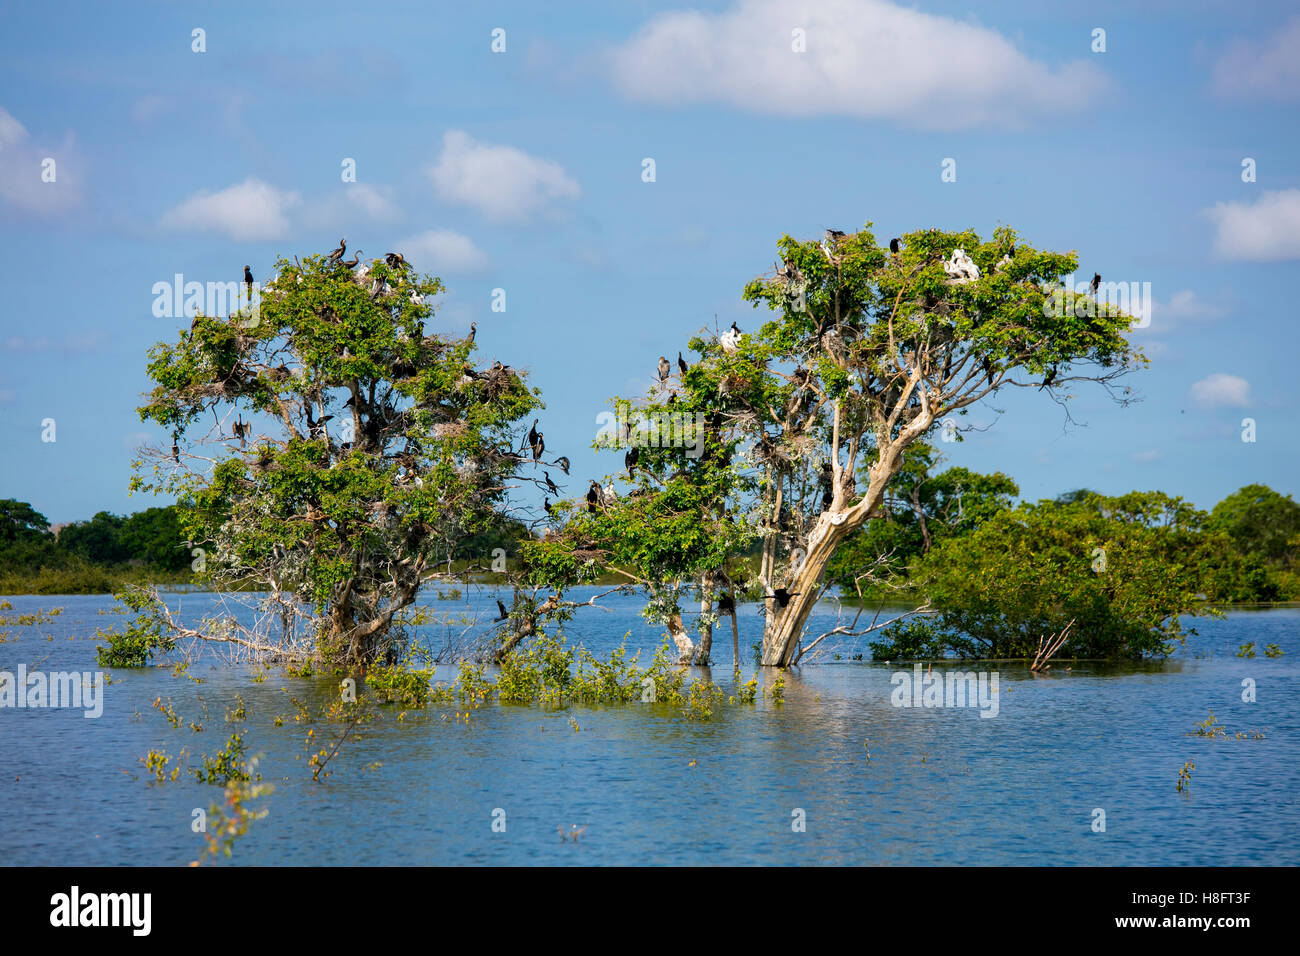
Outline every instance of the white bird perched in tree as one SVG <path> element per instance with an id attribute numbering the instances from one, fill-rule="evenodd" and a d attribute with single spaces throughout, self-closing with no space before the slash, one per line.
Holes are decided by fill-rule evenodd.
<path id="1" fill-rule="evenodd" d="M 731 353 L 737 349 L 740 343 L 742 332 L 733 320 L 729 330 L 723 333 L 719 340 L 721 346 L 724 352 Z"/>
<path id="2" fill-rule="evenodd" d="M 949 260 L 945 261 L 943 265 L 944 271 L 951 277 L 950 282 L 954 284 L 962 284 L 976 280 L 980 277 L 979 269 L 962 248 L 955 248 Z"/>
<path id="3" fill-rule="evenodd" d="M 612 480 L 602 491 L 603 498 L 606 505 L 611 505 L 617 501 L 618 497 Z"/>

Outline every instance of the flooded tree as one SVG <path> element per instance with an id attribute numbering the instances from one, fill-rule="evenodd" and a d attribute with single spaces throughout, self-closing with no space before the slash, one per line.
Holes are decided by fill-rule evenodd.
<path id="1" fill-rule="evenodd" d="M 757 486 L 751 519 L 761 532 L 760 582 L 766 607 L 762 663 L 787 667 L 796 658 L 809 614 L 827 586 L 824 573 L 832 557 L 854 530 L 882 515 L 887 488 L 904 465 L 904 451 L 939 427 L 959 428 L 957 414 L 1003 388 L 1027 388 L 1059 402 L 1068 414 L 1069 388 L 1082 381 L 1098 383 L 1121 405 L 1131 400 L 1114 380 L 1146 361 L 1124 336 L 1134 319 L 1114 307 L 1064 287 L 1059 280 L 1077 269 L 1076 255 L 1036 250 L 1003 227 L 986 241 L 971 231 L 926 230 L 910 233 L 886 247 L 879 246 L 868 225 L 863 231 L 804 242 L 785 235 L 778 243 L 779 265 L 744 288 L 745 299 L 776 314 L 752 334 L 733 328 L 689 343 L 702 357 L 685 376 L 695 405 L 708 405 L 741 449 L 735 465 L 756 475 Z"/>
<path id="2" fill-rule="evenodd" d="M 499 362 L 475 369 L 473 339 L 425 329 L 434 314 L 428 298 L 443 290 L 439 280 L 419 273 L 399 255 L 367 263 L 320 256 L 278 261 L 276 277 L 262 290 L 260 304 L 223 318 L 199 315 L 175 342 L 151 348 L 148 373 L 155 384 L 139 414 L 172 434 L 170 447 L 148 449 L 138 464 L 132 488 L 168 491 L 181 497 L 183 525 L 203 580 L 215 588 L 269 591 L 268 608 L 283 618 L 286 641 L 300 608 L 307 608 L 308 640 L 321 660 L 342 665 L 363 665 L 398 656 L 401 615 L 415 600 L 423 583 L 460 555 L 460 548 L 494 526 L 511 480 L 525 460 L 515 450 L 522 418 L 541 405 L 520 374 Z M 265 647 L 265 633 L 246 640 Z"/>

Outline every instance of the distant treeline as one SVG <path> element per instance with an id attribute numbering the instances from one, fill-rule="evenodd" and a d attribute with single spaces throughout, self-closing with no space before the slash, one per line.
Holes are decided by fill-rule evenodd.
<path id="1" fill-rule="evenodd" d="M 102 511 L 89 520 L 69 524 L 52 533 L 48 519 L 26 502 L 0 498 L 0 593 L 104 593 L 127 580 L 182 582 L 189 579 L 191 557 L 181 532 L 176 506 L 153 507 L 126 517 Z"/>
<path id="2" fill-rule="evenodd" d="M 186 542 L 177 505 L 154 507 L 126 516 L 101 511 L 88 520 L 67 524 L 54 533 L 47 518 L 27 502 L 0 498 L 0 594 L 66 594 L 111 593 L 125 583 L 182 584 L 193 582 L 191 546 Z M 458 555 L 474 556 L 480 564 L 489 565 L 494 548 L 501 547 L 513 555 L 515 542 L 528 533 L 522 524 L 505 520 L 500 528 L 476 535 L 458 546 Z"/>

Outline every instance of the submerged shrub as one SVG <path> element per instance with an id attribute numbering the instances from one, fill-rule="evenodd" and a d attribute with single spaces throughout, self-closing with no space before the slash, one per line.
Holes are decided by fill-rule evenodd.
<path id="1" fill-rule="evenodd" d="M 129 588 L 115 595 L 116 599 L 136 614 L 132 621 L 121 628 L 98 629 L 95 636 L 107 642 L 107 646 L 97 646 L 97 660 L 100 667 L 146 667 L 155 653 L 171 651 L 176 641 L 165 633 L 162 615 L 158 613 L 162 607 L 162 601 L 151 593 L 135 588 Z"/>

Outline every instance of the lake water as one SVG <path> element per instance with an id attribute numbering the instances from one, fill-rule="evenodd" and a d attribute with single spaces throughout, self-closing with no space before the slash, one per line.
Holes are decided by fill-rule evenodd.
<path id="1" fill-rule="evenodd" d="M 275 792 L 259 802 L 271 811 L 235 845 L 235 864 L 1044 864 L 1243 865 L 1300 863 L 1300 680 L 1300 611 L 1232 612 L 1225 621 L 1197 620 L 1200 634 L 1170 661 L 1134 666 L 1056 665 L 1053 678 L 1033 678 L 1024 666 L 999 666 L 998 713 L 983 719 L 978 708 L 899 708 L 890 703 L 897 666 L 871 662 L 866 642 L 836 649 L 846 658 L 865 652 L 867 662 L 824 660 L 789 673 L 784 705 L 722 706 L 704 723 L 653 705 L 561 709 L 490 704 L 457 722 L 454 703 L 404 715 L 389 707 L 331 762 L 332 777 L 314 784 L 307 763 L 306 726 L 294 722 L 290 694 L 312 708 L 338 692 L 334 680 L 286 678 L 278 669 L 258 684 L 246 669 L 196 664 L 197 684 L 164 668 L 113 671 L 101 719 L 85 719 L 79 711 L 0 709 L 0 858 L 7 864 L 184 864 L 198 856 L 202 838 L 191 831 L 191 811 L 219 800 L 221 790 L 183 777 L 157 784 L 139 762 L 148 749 L 214 754 L 230 734 L 222 716 L 241 694 L 248 709 L 244 740 Z M 109 597 L 11 597 L 12 615 L 60 605 L 64 614 L 36 627 L 1 627 L 0 670 L 94 670 L 95 629 L 121 620 L 104 614 Z M 584 608 L 566 631 L 601 657 L 624 638 L 646 663 L 661 640 L 633 597 L 613 596 L 608 611 Z M 433 608 L 495 616 L 495 593 L 488 589 Z M 1227 731 L 1262 732 L 1263 739 L 1209 739 L 1190 735 L 1212 710 Z M 743 673 L 753 674 L 748 648 L 762 632 L 753 606 L 741 608 Z M 732 687 L 730 627 L 723 626 L 711 678 Z M 205 730 L 173 729 L 151 703 L 160 696 Z M 199 594 L 178 598 L 186 615 L 202 613 L 213 599 Z M 1176 790 L 1179 768 L 1194 759 L 1189 791 Z M 812 626 L 832 623 L 835 605 L 824 603 Z M 1257 703 L 1242 702 L 1246 678 L 1256 681 Z M 492 830 L 496 808 L 505 810 L 506 832 Z M 1234 656 L 1249 641 L 1258 645 L 1254 660 Z M 1092 832 L 1096 808 L 1105 812 L 1105 832 Z M 1265 658 L 1267 644 L 1279 644 L 1285 656 Z M 455 668 L 443 664 L 436 676 L 450 681 Z M 556 833 L 585 826 L 577 841 Z"/>

